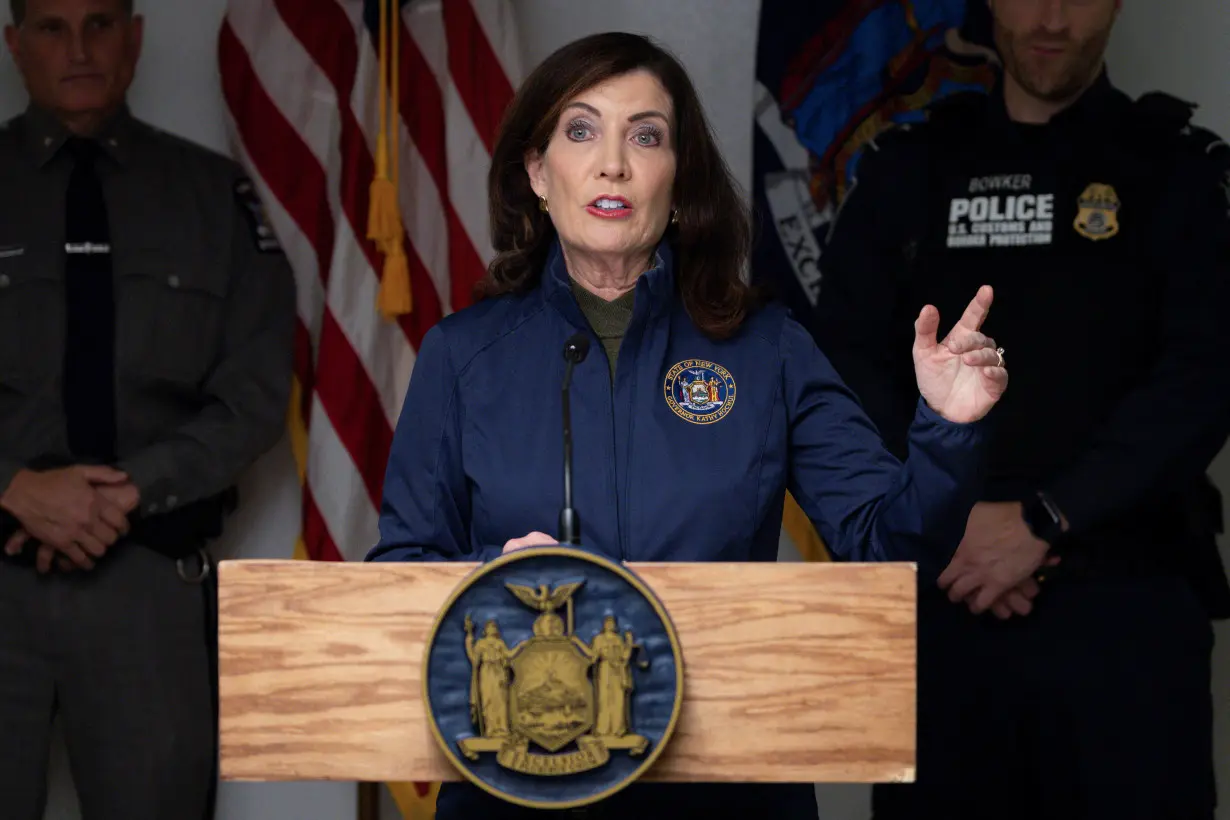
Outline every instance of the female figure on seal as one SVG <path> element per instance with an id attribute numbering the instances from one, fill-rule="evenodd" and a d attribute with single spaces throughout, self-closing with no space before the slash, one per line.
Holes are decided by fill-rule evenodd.
<path id="1" fill-rule="evenodd" d="M 483 637 L 475 641 L 472 621 L 468 615 L 465 622 L 466 636 L 465 641 L 466 653 L 472 667 L 470 694 L 471 717 L 481 737 L 498 737 L 509 735 L 508 700 L 508 684 L 510 672 L 509 651 L 500 634 L 497 624 L 493 621 L 486 622 Z"/>

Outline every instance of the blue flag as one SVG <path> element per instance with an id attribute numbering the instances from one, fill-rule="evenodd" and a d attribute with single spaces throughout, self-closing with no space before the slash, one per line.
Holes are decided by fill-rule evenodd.
<path id="1" fill-rule="evenodd" d="M 752 187 L 758 239 L 752 262 L 753 280 L 771 288 L 793 311 L 797 319 L 808 327 L 822 284 L 820 263 L 829 233 L 867 142 L 895 124 L 920 119 L 927 104 L 953 93 L 972 90 L 985 93 L 993 86 L 999 64 L 991 43 L 990 22 L 985 0 L 818 0 L 803 5 L 789 0 L 763 0 L 757 47 Z"/>

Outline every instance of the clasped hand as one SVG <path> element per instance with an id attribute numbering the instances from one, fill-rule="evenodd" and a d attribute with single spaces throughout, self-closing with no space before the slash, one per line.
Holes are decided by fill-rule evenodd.
<path id="1" fill-rule="evenodd" d="M 36 565 L 40 572 L 48 572 L 54 562 L 62 570 L 91 569 L 113 544 L 130 530 L 128 516 L 139 502 L 139 492 L 124 473 L 109 467 L 90 465 L 80 465 L 45 471 L 22 471 L 15 476 L 0 503 L 22 526 L 3 546 L 7 555 L 17 555 L 31 538 L 39 543 Z"/>
<path id="2" fill-rule="evenodd" d="M 1059 564 L 1058 557 L 1048 557 L 1049 544 L 1033 535 L 1022 517 L 1022 505 L 1018 502 L 979 502 L 971 511 L 964 536 L 949 564 L 937 581 L 953 603 L 966 603 L 972 613 L 981 614 L 989 610 L 1002 619 L 1030 614 L 1040 587 L 1034 576 L 1041 567 Z"/>

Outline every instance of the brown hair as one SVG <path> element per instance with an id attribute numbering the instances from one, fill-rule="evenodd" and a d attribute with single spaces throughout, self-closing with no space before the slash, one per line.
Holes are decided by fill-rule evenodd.
<path id="1" fill-rule="evenodd" d="M 14 26 L 21 26 L 26 16 L 28 0 L 9 0 L 12 22 Z M 124 14 L 131 16 L 134 10 L 133 5 L 133 0 L 124 0 L 121 3 L 121 9 Z"/>
<path id="2" fill-rule="evenodd" d="M 751 242 L 751 219 L 734 178 L 720 153 L 691 80 L 677 59 L 646 37 L 627 33 L 604 33 L 583 38 L 561 48 L 544 60 L 520 86 L 502 121 L 493 154 L 488 183 L 491 232 L 496 255 L 474 292 L 477 299 L 527 291 L 538 285 L 556 231 L 547 213 L 541 212 L 523 163 L 531 151 L 545 151 L 564 107 L 580 93 L 608 79 L 643 68 L 656 76 L 672 99 L 674 115 L 672 142 L 676 151 L 676 174 L 673 187 L 678 222 L 667 227 L 666 238 L 673 247 L 677 288 L 687 312 L 702 331 L 714 339 L 728 337 L 738 329 L 752 307 L 753 293 L 742 277 Z"/>

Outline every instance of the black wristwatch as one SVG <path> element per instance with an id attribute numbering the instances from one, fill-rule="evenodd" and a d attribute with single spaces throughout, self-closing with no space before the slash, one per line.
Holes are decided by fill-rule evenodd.
<path id="1" fill-rule="evenodd" d="M 1058 506 L 1048 494 L 1040 491 L 1031 499 L 1025 501 L 1023 506 L 1022 515 L 1026 524 L 1035 537 L 1053 545 L 1063 531 L 1063 518 Z"/>

